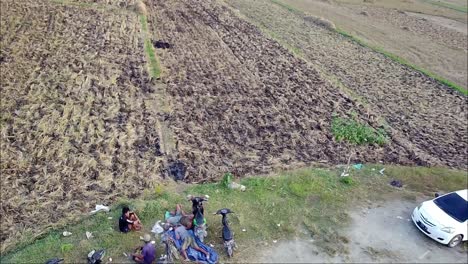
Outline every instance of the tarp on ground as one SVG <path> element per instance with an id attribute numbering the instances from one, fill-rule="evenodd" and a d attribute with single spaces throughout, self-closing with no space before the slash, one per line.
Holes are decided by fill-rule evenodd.
<path id="1" fill-rule="evenodd" d="M 198 238 L 194 236 L 194 234 L 192 230 L 188 230 L 189 234 L 193 237 L 194 237 L 196 242 L 200 248 L 204 249 L 206 251 L 210 254 L 210 258 L 208 259 L 207 260 L 206 255 L 190 247 L 187 250 L 187 254 L 188 258 L 192 261 L 202 262 L 206 263 L 213 264 L 218 262 L 218 255 L 216 251 L 212 248 L 201 242 Z M 167 231 L 168 233 L 173 239 L 178 250 L 180 250 L 183 241 L 181 240 L 177 240 L 176 237 L 174 230 L 170 231 Z"/>

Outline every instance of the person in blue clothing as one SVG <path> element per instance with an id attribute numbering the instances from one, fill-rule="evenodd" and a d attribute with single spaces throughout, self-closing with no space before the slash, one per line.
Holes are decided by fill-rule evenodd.
<path id="1" fill-rule="evenodd" d="M 145 242 L 144 246 L 140 247 L 137 248 L 138 251 L 142 250 L 141 251 L 140 253 L 136 253 L 132 255 L 135 262 L 145 264 L 152 264 L 156 258 L 156 250 L 154 246 L 151 242 L 151 237 L 149 234 L 145 234 L 142 240 Z"/>

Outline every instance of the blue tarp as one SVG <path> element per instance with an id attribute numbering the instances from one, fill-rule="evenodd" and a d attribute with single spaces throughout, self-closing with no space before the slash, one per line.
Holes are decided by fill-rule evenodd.
<path id="1" fill-rule="evenodd" d="M 197 262 L 213 264 L 217 263 L 218 259 L 218 255 L 216 251 L 212 248 L 208 246 L 201 242 L 198 238 L 194 236 L 194 234 L 192 230 L 188 230 L 189 234 L 194 237 L 196 242 L 200 248 L 204 249 L 206 251 L 210 254 L 210 259 L 207 259 L 205 254 L 196 250 L 191 247 L 190 246 L 187 250 L 187 255 L 191 261 L 197 261 Z M 172 229 L 172 231 L 167 231 L 168 233 L 173 239 L 178 250 L 180 250 L 182 243 L 182 241 L 176 239 L 175 233 Z"/>

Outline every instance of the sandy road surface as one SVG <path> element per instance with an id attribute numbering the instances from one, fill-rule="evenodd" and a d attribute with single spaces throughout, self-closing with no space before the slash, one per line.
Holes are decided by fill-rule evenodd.
<path id="1" fill-rule="evenodd" d="M 424 200 L 412 201 L 394 200 L 372 204 L 363 208 L 355 209 L 351 214 L 353 224 L 343 233 L 350 240 L 347 246 L 349 254 L 334 257 L 330 257 L 315 246 L 314 242 L 301 240 L 278 242 L 274 247 L 262 252 L 255 261 L 273 263 L 302 263 L 337 262 L 370 263 L 370 262 L 385 263 L 464 263 L 468 262 L 468 257 L 462 247 L 451 249 L 432 240 L 420 232 L 413 224 L 410 219 L 411 212 L 418 203 Z"/>

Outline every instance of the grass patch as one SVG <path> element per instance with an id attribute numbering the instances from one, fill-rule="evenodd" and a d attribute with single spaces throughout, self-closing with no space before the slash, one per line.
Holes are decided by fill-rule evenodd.
<path id="1" fill-rule="evenodd" d="M 387 141 L 386 132 L 382 129 L 376 130 L 370 126 L 362 124 L 357 121 L 353 119 L 348 119 L 344 118 L 334 117 L 332 123 L 332 133 L 337 141 L 347 141 L 356 145 L 371 144 L 384 145 Z"/>
<path id="2" fill-rule="evenodd" d="M 148 64 L 150 76 L 154 78 L 159 78 L 159 77 L 161 73 L 161 69 L 155 53 L 154 48 L 148 33 L 148 24 L 147 17 L 144 15 L 140 15 L 140 22 L 142 27 L 144 43 L 144 47 L 147 57 L 148 57 L 149 65 Z"/>
<path id="3" fill-rule="evenodd" d="M 360 170 L 351 169 L 350 174 L 344 181 L 339 175 L 343 168 L 319 169 L 309 168 L 279 173 L 275 176 L 243 178 L 240 183 L 248 187 L 245 192 L 226 188 L 227 177 L 218 183 L 191 185 L 184 192 L 178 192 L 172 183 L 163 183 L 153 190 L 148 191 L 143 200 L 123 201 L 117 203 L 109 213 L 99 213 L 67 228 L 51 231 L 44 237 L 1 258 L 0 263 L 43 263 L 48 259 L 55 257 L 65 258 L 67 263 L 85 262 L 88 251 L 103 248 L 107 250 L 106 257 L 112 257 L 114 263 L 134 263 L 123 256 L 123 252 L 130 253 L 139 243 L 139 236 L 149 231 L 155 222 L 162 219 L 165 211 L 174 209 L 176 203 L 181 203 L 186 211 L 190 211 L 191 205 L 185 198 L 187 194 L 201 195 L 206 194 L 211 197 L 205 206 L 208 229 L 207 243 L 213 243 L 223 262 L 227 260 L 224 255 L 222 240 L 219 236 L 222 227 L 220 217 L 210 214 L 224 207 L 232 209 L 235 213 L 229 217 L 239 247 L 238 252 L 232 261 L 237 262 L 245 260 L 246 256 L 253 255 L 259 247 L 264 247 L 265 242 L 301 237 L 305 239 L 313 238 L 317 246 L 331 255 L 345 253 L 347 240 L 341 229 L 350 219 L 345 210 L 360 200 L 382 198 L 384 193 L 397 191 L 388 185 L 389 179 L 398 179 L 403 181 L 405 188 L 397 192 L 414 191 L 431 191 L 430 196 L 435 190 L 450 191 L 465 188 L 467 176 L 466 172 L 439 168 L 385 166 L 385 177 L 378 172 L 384 165 L 366 165 Z M 117 221 L 123 204 L 128 205 L 138 213 L 144 225 L 145 231 L 126 234 L 118 232 Z M 164 251 L 157 238 L 157 256 Z M 72 232 L 71 236 L 64 238 L 61 234 L 64 230 Z M 85 235 L 86 231 L 92 232 L 94 237 L 88 241 Z"/>
<path id="4" fill-rule="evenodd" d="M 458 91 L 464 95 L 468 95 L 468 90 L 460 86 L 429 71 L 410 63 L 406 60 L 379 47 L 375 47 L 368 44 L 362 40 L 354 36 L 349 34 L 341 29 L 337 28 L 336 32 L 343 36 L 351 39 L 356 42 L 362 46 L 367 47 L 393 60 L 414 70 L 418 71 L 439 82 L 454 90 Z"/>

